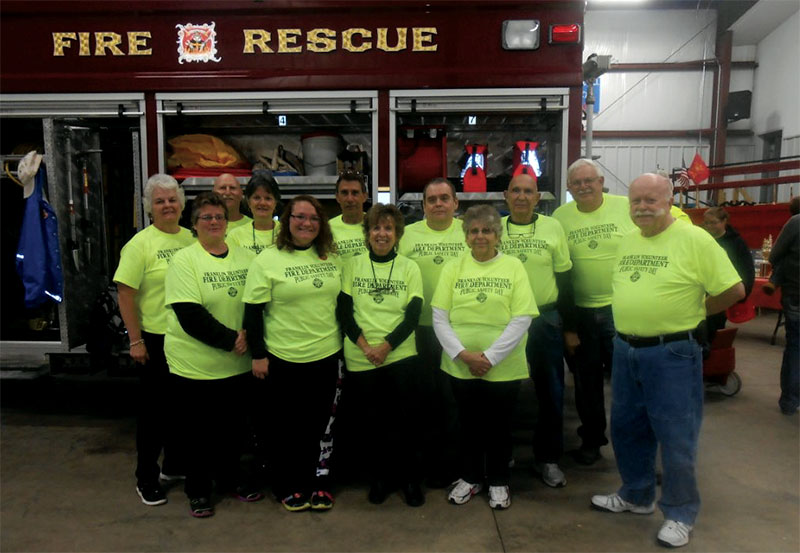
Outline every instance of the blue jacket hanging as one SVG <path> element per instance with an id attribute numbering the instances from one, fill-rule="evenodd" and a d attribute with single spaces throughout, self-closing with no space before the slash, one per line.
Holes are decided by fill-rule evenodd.
<path id="1" fill-rule="evenodd" d="M 31 196 L 27 197 L 16 258 L 16 267 L 25 289 L 24 305 L 28 308 L 34 308 L 49 300 L 62 302 L 63 281 L 57 219 L 53 209 L 44 197 L 43 191 L 46 180 L 46 172 L 43 164 L 36 173 L 34 190 Z"/>

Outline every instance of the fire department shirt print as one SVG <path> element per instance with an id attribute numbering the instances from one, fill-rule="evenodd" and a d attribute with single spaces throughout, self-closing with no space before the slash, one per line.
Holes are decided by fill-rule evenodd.
<path id="1" fill-rule="evenodd" d="M 217 57 L 215 22 L 209 24 L 197 25 L 189 23 L 185 25 L 176 25 L 178 32 L 178 61 L 181 65 L 185 62 L 220 62 L 222 59 Z"/>

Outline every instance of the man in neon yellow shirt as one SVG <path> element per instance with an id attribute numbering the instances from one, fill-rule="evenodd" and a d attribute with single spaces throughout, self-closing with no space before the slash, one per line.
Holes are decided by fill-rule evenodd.
<path id="1" fill-rule="evenodd" d="M 457 422 L 455 402 L 449 380 L 440 369 L 442 350 L 433 329 L 431 301 L 445 263 L 462 255 L 467 249 L 462 226 L 454 217 L 458 204 L 455 188 L 447 178 L 435 178 L 424 186 L 423 193 L 423 208 L 425 219 L 407 226 L 399 244 L 399 253 L 413 260 L 419 265 L 422 276 L 424 301 L 416 334 L 422 392 L 425 397 L 425 416 L 429 433 L 425 438 L 429 457 L 426 461 L 429 474 L 428 487 L 444 487 L 454 480 Z"/>
<path id="2" fill-rule="evenodd" d="M 353 171 L 348 171 L 338 176 L 335 199 L 342 209 L 342 214 L 329 220 L 330 226 L 340 259 L 344 260 L 367 252 L 364 239 L 363 222 L 364 214 L 363 207 L 368 197 L 365 182 L 362 175 Z"/>
<path id="3" fill-rule="evenodd" d="M 575 201 L 560 206 L 552 215 L 560 222 L 565 231 L 573 266 L 572 273 L 576 307 L 577 330 L 579 345 L 574 348 L 567 347 L 567 353 L 575 356 L 569 361 L 575 383 L 575 401 L 581 425 L 577 431 L 582 440 L 581 447 L 573 453 L 577 462 L 589 465 L 600 459 L 599 448 L 608 443 L 605 433 L 606 423 L 604 396 L 604 373 L 611 367 L 612 341 L 615 332 L 611 306 L 611 273 L 619 241 L 623 235 L 635 228 L 630 218 L 627 198 L 603 193 L 604 178 L 600 168 L 591 160 L 579 159 L 567 169 L 567 186 Z"/>
<path id="4" fill-rule="evenodd" d="M 241 213 L 241 207 L 243 196 L 243 189 L 236 177 L 228 173 L 224 173 L 215 178 L 213 186 L 213 191 L 221 195 L 225 201 L 228 214 L 228 232 L 240 226 L 245 225 L 251 222 L 251 218 Z"/>
<path id="5" fill-rule="evenodd" d="M 563 452 L 563 410 L 564 376 L 563 362 L 564 342 L 574 345 L 577 341 L 571 275 L 572 264 L 565 234 L 559 222 L 552 218 L 534 212 L 540 197 L 535 178 L 525 173 L 512 178 L 504 194 L 511 215 L 502 219 L 503 235 L 498 249 L 504 253 L 521 260 L 526 271 L 540 315 L 531 322 L 526 349 L 526 356 L 535 385 L 538 409 L 533 443 L 536 469 L 546 484 L 552 487 L 563 487 L 567 480 L 557 463 Z"/>
<path id="6" fill-rule="evenodd" d="M 630 186 L 630 215 L 637 228 L 621 239 L 612 270 L 612 309 L 618 332 L 614 342 L 612 381 L 611 434 L 622 485 L 617 493 L 592 496 L 592 506 L 602 511 L 647 514 L 653 513 L 656 486 L 655 459 L 657 448 L 661 446 L 663 475 L 660 506 L 665 518 L 657 537 L 660 544 L 671 548 L 687 545 L 700 504 L 695 475 L 696 454 L 703 407 L 702 356 L 698 328 L 708 315 L 722 311 L 744 297 L 744 286 L 725 252 L 710 235 L 700 228 L 675 219 L 670 212 L 672 193 L 669 180 L 656 174 L 643 174 Z"/>

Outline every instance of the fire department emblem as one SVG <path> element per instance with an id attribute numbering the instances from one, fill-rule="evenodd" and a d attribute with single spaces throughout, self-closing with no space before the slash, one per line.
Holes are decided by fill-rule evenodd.
<path id="1" fill-rule="evenodd" d="M 238 291 L 236 288 L 232 287 L 231 286 L 228 290 L 228 295 L 231 297 L 236 297 L 238 293 Z"/>
<path id="2" fill-rule="evenodd" d="M 588 247 L 593 250 L 597 248 L 599 244 L 598 243 L 596 240 L 592 240 L 588 243 Z"/>
<path id="3" fill-rule="evenodd" d="M 476 300 L 480 303 L 484 303 L 488 298 L 488 297 L 485 293 L 481 292 L 476 296 Z"/>
<path id="4" fill-rule="evenodd" d="M 443 263 L 444 262 L 444 258 L 438 255 L 433 258 L 433 260 L 434 264 L 439 265 Z"/>
<path id="5" fill-rule="evenodd" d="M 315 278 L 312 282 L 313 286 L 317 288 L 321 288 L 323 286 L 323 282 L 321 279 L 317 278 Z"/>
<path id="6" fill-rule="evenodd" d="M 638 281 L 641 277 L 640 273 L 637 271 L 635 271 L 631 274 L 630 279 L 633 283 L 634 282 Z"/>
<path id="7" fill-rule="evenodd" d="M 528 259 L 526 254 L 524 253 L 520 253 L 518 256 L 518 257 L 522 263 L 526 262 L 527 260 Z"/>
<path id="8" fill-rule="evenodd" d="M 178 61 L 181 65 L 185 62 L 218 62 L 222 59 L 217 57 L 215 22 L 209 24 L 197 25 L 189 23 L 185 25 L 175 25 L 178 30 L 177 50 L 179 55 Z"/>

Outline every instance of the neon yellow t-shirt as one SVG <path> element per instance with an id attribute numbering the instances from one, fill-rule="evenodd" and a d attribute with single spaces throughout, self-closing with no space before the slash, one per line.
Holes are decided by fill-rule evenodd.
<path id="1" fill-rule="evenodd" d="M 467 250 L 464 231 L 460 220 L 454 219 L 449 228 L 442 231 L 432 230 L 425 220 L 414 223 L 406 227 L 398 248 L 399 253 L 415 261 L 420 268 L 423 282 L 424 301 L 420 319 L 420 326 L 432 326 L 432 312 L 430 304 L 439 280 L 444 263 L 459 256 Z"/>
<path id="2" fill-rule="evenodd" d="M 190 231 L 180 226 L 178 234 L 171 234 L 160 231 L 155 225 L 150 225 L 131 238 L 121 250 L 119 265 L 113 277 L 114 282 L 126 285 L 136 290 L 135 303 L 137 310 L 137 315 L 142 330 L 154 334 L 165 334 L 167 327 L 167 312 L 164 308 L 164 283 L 169 263 L 174 254 L 195 241 Z"/>
<path id="3" fill-rule="evenodd" d="M 561 223 L 566 235 L 573 266 L 573 281 L 576 304 L 581 307 L 602 307 L 611 303 L 611 275 L 618 245 L 622 236 L 636 228 L 630 217 L 628 197 L 604 194 L 601 206 L 593 212 L 585 213 L 579 211 L 574 201 L 561 206 L 553 213 L 553 217 Z"/>
<path id="4" fill-rule="evenodd" d="M 339 216 L 332 218 L 329 222 L 334 241 L 337 247 L 337 253 L 341 260 L 346 260 L 352 257 L 367 253 L 363 227 L 363 223 L 352 224 L 348 224 L 344 222 L 341 214 Z"/>
<path id="5" fill-rule="evenodd" d="M 342 291 L 353 298 L 354 317 L 366 340 L 372 346 L 380 345 L 391 332 L 403 321 L 407 306 L 413 297 L 423 298 L 422 282 L 419 267 L 412 261 L 401 255 L 397 255 L 394 260 L 386 262 L 371 262 L 369 255 L 361 255 L 351 259 L 344 267 L 342 281 Z M 353 371 L 364 371 L 376 368 L 364 355 L 360 348 L 345 336 L 344 341 L 344 352 L 348 370 Z M 409 337 L 387 355 L 384 366 L 417 354 L 413 331 Z M 391 282 L 387 281 L 391 273 Z"/>
<path id="6" fill-rule="evenodd" d="M 252 304 L 268 303 L 264 311 L 265 343 L 270 353 L 286 361 L 297 363 L 308 363 L 330 356 L 343 348 L 338 322 L 335 313 L 338 295 L 341 289 L 341 272 L 338 264 L 330 258 L 321 260 L 313 246 L 305 250 L 290 251 L 271 247 L 265 250 L 255 258 L 248 273 L 243 301 Z"/>
<path id="7" fill-rule="evenodd" d="M 566 237 L 563 229 L 556 219 L 539 214 L 534 224 L 524 225 L 517 225 L 511 222 L 508 216 L 502 218 L 503 234 L 497 249 L 521 260 L 525 268 L 533 291 L 537 306 L 555 303 L 559 295 L 554 272 L 565 272 L 572 268 Z"/>
<path id="8" fill-rule="evenodd" d="M 253 257 L 268 247 L 274 245 L 280 229 L 280 223 L 276 221 L 272 230 L 258 230 L 254 228 L 253 224 L 239 226 L 232 230 L 229 230 L 226 237 L 226 243 L 235 245 L 244 248 L 253 253 Z"/>
<path id="9" fill-rule="evenodd" d="M 227 233 L 229 233 L 233 230 L 239 227 L 247 225 L 252 223 L 252 218 L 243 214 L 241 219 L 234 221 L 228 221 L 227 229 Z"/>
<path id="10" fill-rule="evenodd" d="M 464 347 L 471 351 L 485 351 L 501 335 L 512 318 L 525 315 L 535 316 L 539 314 L 525 269 L 517 258 L 502 254 L 487 262 L 477 262 L 469 252 L 446 264 L 443 270 L 431 306 L 448 311 L 451 325 Z M 507 381 L 527 378 L 528 372 L 525 350 L 527 334 L 505 359 L 490 369 L 482 379 L 490 381 Z M 441 369 L 447 373 L 459 379 L 474 379 L 466 364 L 459 360 L 453 360 L 443 351 Z"/>
<path id="11" fill-rule="evenodd" d="M 688 223 L 693 224 L 690 217 L 676 205 L 672 205 L 670 211 L 671 215 L 677 220 L 681 220 Z"/>
<path id="12" fill-rule="evenodd" d="M 171 372 L 183 377 L 198 380 L 222 379 L 249 371 L 251 367 L 251 357 L 247 354 L 241 356 L 206 344 L 188 335 L 181 326 L 174 312 L 169 306 L 174 303 L 184 302 L 200 304 L 218 321 L 229 329 L 238 330 L 243 326 L 244 305 L 241 300 L 251 255 L 244 249 L 229 245 L 228 255 L 223 258 L 214 257 L 197 242 L 175 254 L 167 273 L 165 302 L 168 307 L 168 324 L 165 340 L 165 354 Z"/>
<path id="13" fill-rule="evenodd" d="M 638 229 L 626 235 L 621 241 L 613 274 L 613 296 L 612 307 L 616 329 L 620 332 L 640 336 L 654 336 L 694 329 L 706 316 L 705 295 L 719 295 L 741 280 L 725 252 L 705 230 L 682 221 L 675 221 L 664 231 L 652 237 L 644 238 Z"/>

